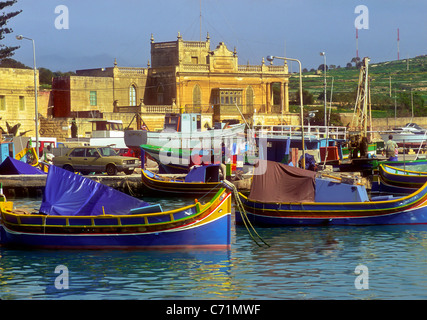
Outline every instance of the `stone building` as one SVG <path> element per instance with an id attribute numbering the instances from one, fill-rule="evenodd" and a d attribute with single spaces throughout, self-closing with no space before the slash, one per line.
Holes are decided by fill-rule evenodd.
<path id="1" fill-rule="evenodd" d="M 0 125 L 7 134 L 7 127 L 6 122 L 12 127 L 19 124 L 19 130 L 15 133 L 19 134 L 27 131 L 27 136 L 35 136 L 35 103 L 34 80 L 34 71 L 30 69 L 0 68 Z M 40 94 L 39 101 L 45 97 Z M 46 109 L 45 105 L 43 103 L 44 109 Z M 40 105 L 40 109 L 42 109 L 42 105 Z M 38 78 L 38 71 L 37 73 L 37 80 Z"/>
<path id="2" fill-rule="evenodd" d="M 145 93 L 145 88 L 147 80 L 147 68 L 130 68 L 118 67 L 115 60 L 114 67 L 106 68 L 79 70 L 76 71 L 76 76 L 69 76 L 57 77 L 53 79 L 52 87 L 54 106 L 53 117 L 102 117 L 102 113 L 108 113 L 117 112 L 114 107 L 121 106 L 136 106 L 140 105 Z"/>
<path id="3" fill-rule="evenodd" d="M 287 65 L 276 66 L 266 65 L 263 58 L 261 65 L 239 65 L 236 48 L 232 51 L 222 42 L 212 51 L 209 34 L 205 41 L 184 41 L 179 33 L 177 40 L 169 42 L 155 42 L 152 35 L 151 42 L 151 67 L 148 71 L 147 104 L 175 104 L 185 112 L 200 111 L 204 113 L 213 114 L 216 121 L 221 121 L 227 119 L 241 119 L 240 111 L 246 115 L 280 113 L 288 113 L 289 109 L 288 90 L 289 75 Z M 274 97 L 273 90 L 274 83 L 280 89 L 280 93 Z"/>
<path id="4" fill-rule="evenodd" d="M 179 33 L 176 41 L 156 42 L 151 36 L 151 61 L 146 68 L 130 68 L 120 67 L 114 61 L 114 67 L 82 70 L 78 70 L 75 76 L 58 77 L 53 79 L 52 91 L 54 108 L 53 113 L 54 118 L 76 118 L 79 125 L 83 126 L 87 118 L 99 118 L 121 120 L 127 125 L 135 114 L 139 113 L 150 129 L 160 129 L 163 125 L 164 112 L 202 112 L 202 121 L 207 126 L 212 126 L 214 122 L 225 121 L 242 121 L 242 114 L 253 123 L 276 124 L 284 120 L 289 124 L 297 123 L 297 116 L 289 114 L 288 91 L 288 83 L 289 77 L 287 65 L 267 65 L 262 58 L 261 65 L 239 65 L 236 48 L 232 51 L 222 42 L 212 50 L 209 35 L 205 41 L 184 41 Z M 89 133 L 90 129 L 85 128 L 81 132 Z M 136 121 L 131 127 L 135 129 Z"/>

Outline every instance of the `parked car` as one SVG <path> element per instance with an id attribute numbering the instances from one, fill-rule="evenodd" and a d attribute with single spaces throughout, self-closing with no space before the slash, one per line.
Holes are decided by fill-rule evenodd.
<path id="1" fill-rule="evenodd" d="M 119 155 L 123 156 L 132 157 L 136 157 L 135 153 L 132 149 L 128 148 L 121 148 L 119 149 L 114 149 Z"/>
<path id="2" fill-rule="evenodd" d="M 124 172 L 129 175 L 133 173 L 135 168 L 140 167 L 139 158 L 120 156 L 110 147 L 80 146 L 78 147 L 70 148 L 66 154 L 62 156 L 55 156 L 53 160 L 54 165 L 73 172 L 78 171 L 84 174 L 87 174 L 91 172 L 107 172 L 108 175 L 115 175 L 119 172 Z"/>

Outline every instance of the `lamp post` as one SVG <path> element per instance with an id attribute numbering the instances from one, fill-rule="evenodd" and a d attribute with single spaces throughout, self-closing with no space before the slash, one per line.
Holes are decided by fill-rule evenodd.
<path id="1" fill-rule="evenodd" d="M 320 56 L 323 56 L 324 58 L 324 94 L 324 125 L 326 128 L 327 124 L 327 116 L 326 118 L 327 110 L 326 112 L 327 108 L 326 85 L 326 53 L 324 52 L 320 52 Z"/>
<path id="2" fill-rule="evenodd" d="M 39 156 L 39 144 L 38 123 L 38 99 L 37 78 L 36 60 L 35 49 L 35 41 L 32 39 L 25 37 L 21 35 L 19 35 L 15 37 L 18 40 L 22 40 L 24 39 L 32 41 L 33 49 L 33 61 L 34 77 L 35 97 L 35 121 L 36 141 L 36 148 L 35 148 L 37 156 Z"/>
<path id="3" fill-rule="evenodd" d="M 300 114 L 301 120 L 301 129 L 302 149 L 302 157 L 303 155 L 302 164 L 302 168 L 305 169 L 305 143 L 304 138 L 303 111 L 303 102 L 302 81 L 302 71 L 301 62 L 297 59 L 281 57 L 273 56 L 267 56 L 267 60 L 271 62 L 275 59 L 277 59 L 293 61 L 297 62 L 299 65 L 299 82 L 300 104 L 300 108 L 301 116 Z"/>

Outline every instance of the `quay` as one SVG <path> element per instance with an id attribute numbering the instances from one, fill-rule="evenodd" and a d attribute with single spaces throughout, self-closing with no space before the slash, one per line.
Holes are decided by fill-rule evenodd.
<path id="1" fill-rule="evenodd" d="M 2 184 L 4 194 L 8 197 L 24 197 L 28 196 L 31 197 L 35 196 L 37 197 L 41 196 L 46 183 L 47 174 L 36 174 L 28 175 L 23 174 L 19 175 L 0 175 L 0 181 Z M 114 176 L 102 175 L 90 175 L 84 176 L 90 179 L 108 186 L 128 194 L 136 196 L 141 195 L 143 186 L 141 176 L 142 175 L 136 173 L 131 175 L 118 175 Z"/>
<path id="2" fill-rule="evenodd" d="M 3 192 L 8 198 L 21 197 L 41 197 L 46 183 L 47 174 L 33 174 L 29 175 L 22 174 L 20 175 L 0 175 L 0 183 L 2 183 L 3 188 Z M 140 197 L 144 195 L 145 188 L 142 182 L 141 174 L 141 170 L 137 170 L 131 175 L 126 175 L 122 173 L 115 176 L 109 176 L 105 174 L 91 175 L 85 175 L 85 177 L 108 186 L 112 188 L 135 197 Z M 250 191 L 250 179 L 245 179 L 241 180 L 231 181 L 239 190 L 246 191 Z M 170 175 L 163 175 L 166 176 L 175 176 L 172 174 Z"/>
<path id="3" fill-rule="evenodd" d="M 0 175 L 0 182 L 2 185 L 4 194 L 8 197 L 41 197 L 46 183 L 47 174 L 34 174 L 28 175 L 22 174 L 20 175 Z M 120 173 L 115 176 L 109 176 L 105 174 L 87 175 L 85 177 L 108 186 L 115 189 L 128 194 L 132 196 L 139 197 L 144 195 L 144 187 L 141 176 L 141 171 L 137 169 L 132 175 L 125 175 L 124 173 Z M 230 181 L 241 191 L 246 192 L 250 190 L 251 183 L 251 179 L 244 179 L 242 180 Z M 397 158 L 401 161 L 411 161 L 416 159 L 416 153 L 411 154 L 399 154 Z M 335 176 L 341 180 L 344 177 L 336 174 L 338 173 L 328 173 Z M 378 160 L 386 160 L 384 156 L 379 155 Z M 369 188 L 369 183 L 364 184 Z M 154 167 L 149 170 L 157 170 Z M 421 155 L 421 157 L 425 157 L 425 155 Z M 170 176 L 175 176 L 171 174 Z"/>

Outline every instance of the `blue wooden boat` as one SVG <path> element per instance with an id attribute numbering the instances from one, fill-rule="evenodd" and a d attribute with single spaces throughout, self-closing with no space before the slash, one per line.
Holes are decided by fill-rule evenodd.
<path id="1" fill-rule="evenodd" d="M 253 223 L 258 225 L 273 226 L 298 225 L 367 225 L 402 224 L 427 224 L 427 183 L 412 194 L 399 198 L 383 197 L 375 201 L 369 199 L 364 186 L 337 183 L 320 178 L 316 179 L 316 173 L 273 162 L 260 162 L 254 173 L 252 187 L 249 196 L 238 194 L 243 210 L 239 210 L 236 215 L 236 223 L 245 223 L 246 216 Z"/>
<path id="2" fill-rule="evenodd" d="M 402 167 L 396 167 L 384 164 L 380 164 L 378 170 L 374 174 L 371 192 L 375 194 L 381 194 L 404 195 L 413 193 L 424 185 L 427 181 L 427 172 L 423 172 L 414 170 L 409 170 L 406 168 L 412 169 L 413 165 Z"/>
<path id="3" fill-rule="evenodd" d="M 150 204 L 83 177 L 53 166 L 49 171 L 42 203 L 39 210 L 35 215 L 13 209 L 13 202 L 7 201 L 4 195 L 0 195 L 1 224 L 0 241 L 2 245 L 12 246 L 63 249 L 144 248 L 226 248 L 230 246 L 231 194 L 222 187 L 205 205 L 197 201 L 194 204 L 164 212 L 160 206 Z"/>

